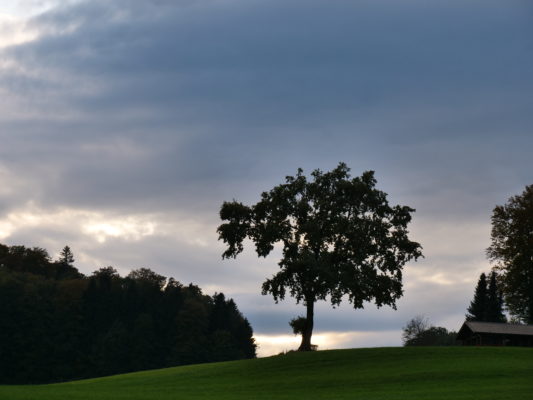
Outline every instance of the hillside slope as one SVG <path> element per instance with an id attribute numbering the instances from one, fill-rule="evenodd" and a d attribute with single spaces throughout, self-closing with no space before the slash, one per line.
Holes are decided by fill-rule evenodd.
<path id="1" fill-rule="evenodd" d="M 533 349 L 523 348 L 468 348 L 464 347 L 414 348 L 387 348 L 322 351 L 311 353 L 292 353 L 281 356 L 260 359 L 187 366 L 51 385 L 35 386 L 0 386 L 0 399 L 19 400 L 91 400 L 216 399 L 366 399 L 410 399 L 476 399 L 531 399 L 533 394 Z"/>

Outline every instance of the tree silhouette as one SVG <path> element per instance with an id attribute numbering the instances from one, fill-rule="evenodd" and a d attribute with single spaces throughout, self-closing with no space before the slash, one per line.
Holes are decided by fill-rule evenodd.
<path id="1" fill-rule="evenodd" d="M 188 363 L 230 360 L 255 357 L 256 349 L 251 326 L 239 311 L 234 301 L 219 293 L 212 297 L 204 295 L 199 287 L 192 284 L 185 286 L 173 279 L 164 277 L 147 268 L 133 270 L 127 277 L 121 277 L 113 267 L 102 268 L 86 277 L 72 265 L 73 256 L 51 262 L 45 249 L 0 245 L 0 384 L 45 383 L 120 373 L 144 369 L 161 368 Z"/>
<path id="2" fill-rule="evenodd" d="M 490 277 L 488 285 L 487 295 L 487 299 L 486 322 L 499 322 L 501 323 L 506 322 L 506 319 L 503 308 L 503 300 L 502 295 L 498 287 L 497 280 L 497 276 L 496 272 L 492 271 Z"/>
<path id="3" fill-rule="evenodd" d="M 69 246 L 65 246 L 62 250 L 60 254 L 59 262 L 69 266 L 72 266 L 74 262 L 75 261 L 74 256 Z"/>
<path id="4" fill-rule="evenodd" d="M 506 322 L 506 318 L 503 309 L 503 301 L 502 296 L 497 284 L 497 274 L 492 270 L 488 283 L 485 272 L 481 274 L 475 289 L 474 297 L 467 309 L 468 313 L 465 318 L 470 321 L 493 322 Z"/>
<path id="5" fill-rule="evenodd" d="M 466 316 L 467 320 L 472 321 L 486 321 L 487 315 L 487 302 L 488 298 L 487 291 L 487 282 L 485 273 L 482 273 L 479 278 L 477 285 L 475 289 L 474 297 L 469 306 L 467 310 L 468 314 Z"/>
<path id="6" fill-rule="evenodd" d="M 411 220 L 412 208 L 404 206 L 389 206 L 386 194 L 375 188 L 376 182 L 373 171 L 366 172 L 360 177 L 351 178 L 347 164 L 341 163 L 330 172 L 313 171 L 311 180 L 307 179 L 300 168 L 296 175 L 286 177 L 286 183 L 277 186 L 261 195 L 261 201 L 249 207 L 236 201 L 224 202 L 220 211 L 220 218 L 226 222 L 218 227 L 219 238 L 228 244 L 222 258 L 235 258 L 243 249 L 243 240 L 248 237 L 254 242 L 258 256 L 265 257 L 273 250 L 275 244 L 280 243 L 284 252 L 279 263 L 280 271 L 262 284 L 262 294 L 272 294 L 276 302 L 283 299 L 287 292 L 307 308 L 299 351 L 312 350 L 311 339 L 314 321 L 314 303 L 329 298 L 333 306 L 339 305 L 345 295 L 356 309 L 363 308 L 364 301 L 374 301 L 377 306 L 389 305 L 395 308 L 395 302 L 402 294 L 402 267 L 409 261 L 422 256 L 420 245 L 408 239 L 407 225 Z"/>
<path id="7" fill-rule="evenodd" d="M 492 218 L 491 245 L 487 250 L 487 254 L 490 260 L 496 262 L 496 268 L 501 274 L 500 278 L 505 302 L 507 307 L 511 314 L 528 323 L 533 323 L 533 185 L 528 185 L 521 195 L 511 197 L 505 205 L 494 207 Z"/>
<path id="8" fill-rule="evenodd" d="M 408 345 L 410 343 L 414 342 L 417 338 L 421 336 L 423 332 L 427 331 L 431 326 L 427 317 L 421 315 L 417 315 L 409 321 L 403 329 L 402 338 L 404 345 Z"/>

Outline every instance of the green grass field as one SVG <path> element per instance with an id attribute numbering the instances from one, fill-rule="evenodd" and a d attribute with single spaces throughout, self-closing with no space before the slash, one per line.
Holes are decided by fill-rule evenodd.
<path id="1" fill-rule="evenodd" d="M 533 399 L 533 348 L 508 348 L 444 347 L 436 348 L 412 347 L 408 348 L 384 348 L 322 351 L 311 353 L 290 353 L 286 355 L 260 359 L 177 367 L 60 384 L 32 386 L 0 386 L 0 400 L 41 400 L 198 399 L 365 399 L 407 399 L 411 400 L 424 399 L 498 399 Z"/>

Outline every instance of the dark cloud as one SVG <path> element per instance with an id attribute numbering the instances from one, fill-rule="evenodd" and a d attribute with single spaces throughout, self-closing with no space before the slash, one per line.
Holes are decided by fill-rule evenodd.
<path id="1" fill-rule="evenodd" d="M 531 108 L 529 71 L 533 60 L 526 50 L 531 44 L 526 6 L 518 1 L 509 5 L 472 3 L 427 7 L 416 1 L 404 4 L 360 2 L 321 3 L 297 2 L 182 2 L 174 3 L 88 2 L 48 12 L 32 22 L 45 33 L 39 40 L 9 49 L 6 54 L 36 73 L 20 89 L 38 97 L 43 94 L 66 110 L 74 108 L 83 115 L 58 124 L 38 121 L 28 127 L 37 146 L 52 142 L 55 147 L 68 134 L 73 150 L 67 178 L 73 182 L 78 175 L 93 188 L 96 181 L 121 179 L 121 190 L 135 198 L 138 181 L 159 183 L 145 192 L 170 195 L 178 182 L 184 183 L 215 180 L 246 175 L 243 171 L 262 172 L 274 153 L 283 166 L 296 163 L 313 165 L 308 159 L 360 161 L 371 168 L 409 169 L 421 165 L 435 173 L 448 170 L 449 181 L 466 168 L 474 168 L 480 177 L 486 176 L 487 159 L 494 160 L 502 148 L 496 144 L 505 129 L 514 137 L 525 137 L 532 120 L 527 110 Z M 76 151 L 79 143 L 127 137 L 140 147 L 155 148 L 153 158 L 130 161 L 136 168 L 111 157 L 111 153 L 100 155 L 97 169 L 93 158 Z M 113 197 L 112 183 L 100 188 Z M 510 144 L 509 152 L 521 148 Z M 54 89 L 43 87 L 48 80 Z M 280 175 L 291 171 L 279 168 Z"/>

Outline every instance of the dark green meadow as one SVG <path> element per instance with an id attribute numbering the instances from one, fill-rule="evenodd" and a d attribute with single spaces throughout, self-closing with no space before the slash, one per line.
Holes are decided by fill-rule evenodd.
<path id="1" fill-rule="evenodd" d="M 388 399 L 433 399 L 499 399 L 533 399 L 533 348 L 461 347 L 410 347 L 404 348 L 382 348 L 321 351 L 310 353 L 293 353 L 267 358 L 176 367 L 59 384 L 28 386 L 0 386 L 0 400 L 81 400 L 216 399 Z"/>

